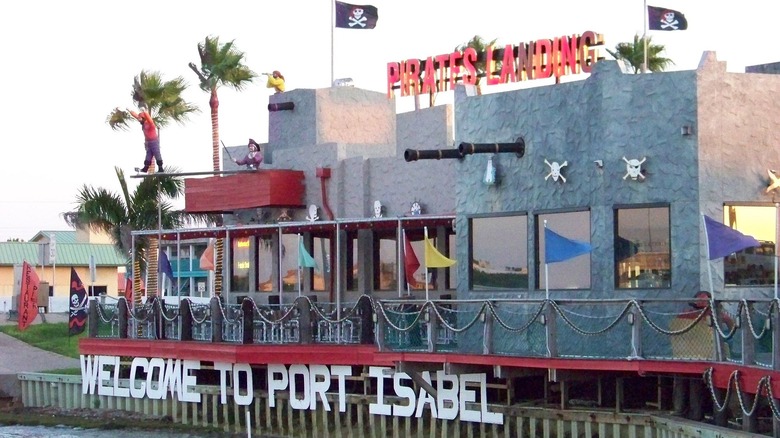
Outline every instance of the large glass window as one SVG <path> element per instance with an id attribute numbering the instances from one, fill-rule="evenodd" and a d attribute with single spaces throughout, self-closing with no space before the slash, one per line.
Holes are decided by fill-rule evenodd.
<path id="1" fill-rule="evenodd" d="M 375 256 L 373 257 L 374 263 L 374 289 L 383 291 L 397 290 L 397 247 L 395 235 L 393 229 L 391 233 L 377 234 L 375 240 Z"/>
<path id="2" fill-rule="evenodd" d="M 273 245 L 271 237 L 260 236 L 256 238 L 257 246 L 257 290 L 260 292 L 270 292 L 276 289 L 273 280 L 273 270 L 274 262 L 278 256 Z"/>
<path id="3" fill-rule="evenodd" d="M 249 277 L 251 264 L 250 257 L 250 243 L 251 239 L 247 237 L 238 238 L 232 239 L 232 258 L 231 281 L 230 286 L 233 291 L 249 291 Z"/>
<path id="4" fill-rule="evenodd" d="M 577 211 L 560 213 L 542 214 L 537 216 L 538 255 L 537 284 L 539 289 L 589 289 L 591 284 L 591 259 L 589 253 L 583 254 L 558 262 L 547 264 L 545 276 L 545 235 L 544 231 L 545 221 L 550 230 L 567 239 L 590 244 L 590 211 Z"/>
<path id="5" fill-rule="evenodd" d="M 527 216 L 523 215 L 496 217 L 482 217 L 470 219 L 470 290 L 523 289 L 528 288 L 527 235 Z"/>
<path id="6" fill-rule="evenodd" d="M 283 291 L 290 292 L 297 292 L 298 290 L 298 242 L 298 234 L 282 234 L 282 249 L 280 265 L 283 278 Z"/>
<path id="7" fill-rule="evenodd" d="M 724 258 L 724 275 L 726 285 L 735 286 L 766 285 L 774 284 L 774 257 L 776 245 L 777 209 L 773 206 L 746 206 L 733 205 L 724 207 L 723 223 L 745 234 L 754 237 L 762 244 L 758 247 L 747 248 Z"/>
<path id="8" fill-rule="evenodd" d="M 641 207 L 621 208 L 615 209 L 615 240 L 614 244 L 615 278 L 617 288 L 667 288 L 671 287 L 670 226 L 669 207 Z"/>
<path id="9" fill-rule="evenodd" d="M 317 265 L 317 268 L 311 271 L 312 277 L 312 283 L 311 287 L 313 291 L 324 291 L 329 288 L 330 274 L 330 238 L 325 238 L 315 237 L 313 240 L 313 257 Z"/>
<path id="10" fill-rule="evenodd" d="M 358 240 L 356 231 L 350 231 L 345 233 L 346 235 L 346 270 L 345 274 L 346 284 L 346 289 L 350 291 L 355 291 L 359 290 L 359 284 L 358 280 L 359 276 L 358 251 Z"/>

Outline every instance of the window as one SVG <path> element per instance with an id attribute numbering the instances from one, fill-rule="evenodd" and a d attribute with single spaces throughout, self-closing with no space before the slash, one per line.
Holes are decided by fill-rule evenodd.
<path id="1" fill-rule="evenodd" d="M 536 217 L 538 242 L 537 273 L 537 281 L 538 289 L 589 289 L 591 284 L 591 261 L 590 254 L 583 254 L 563 261 L 547 264 L 545 273 L 545 236 L 544 229 L 546 220 L 548 228 L 564 238 L 590 244 L 590 211 L 577 211 L 559 213 L 541 214 Z M 547 278 L 549 284 L 545 283 Z"/>
<path id="2" fill-rule="evenodd" d="M 615 234 L 614 251 L 616 288 L 669 288 L 671 284 L 670 231 L 669 207 L 665 206 L 659 207 L 641 207 L 621 208 L 615 209 Z"/>
<path id="3" fill-rule="evenodd" d="M 346 258 L 346 270 L 345 274 L 346 284 L 346 290 L 351 291 L 359 291 L 359 284 L 358 280 L 359 276 L 358 251 L 358 235 L 356 231 L 349 231 L 345 233 L 346 237 L 346 250 L 345 254 Z"/>
<path id="4" fill-rule="evenodd" d="M 231 278 L 230 288 L 234 291 L 249 291 L 249 278 L 251 262 L 250 259 L 250 237 L 236 238 L 232 240 L 232 255 Z"/>
<path id="5" fill-rule="evenodd" d="M 298 291 L 298 234 L 282 234 L 282 257 L 280 262 L 281 266 L 281 270 L 283 277 L 283 291 L 289 292 Z"/>
<path id="6" fill-rule="evenodd" d="M 497 217 L 479 217 L 471 218 L 469 222 L 470 230 L 470 258 L 469 262 L 470 282 L 470 290 L 525 289 L 528 287 L 527 239 L 527 216 L 523 215 Z"/>
<path id="7" fill-rule="evenodd" d="M 753 247 L 734 253 L 724 259 L 724 274 L 726 286 L 735 286 L 768 285 L 774 284 L 774 262 L 777 222 L 777 210 L 775 206 L 746 206 L 733 205 L 724 207 L 723 223 L 745 234 L 754 237 L 762 244 L 758 247 Z"/>
<path id="8" fill-rule="evenodd" d="M 395 230 L 387 232 L 376 232 L 374 242 L 374 289 L 384 291 L 397 290 L 397 247 L 395 235 Z"/>
<path id="9" fill-rule="evenodd" d="M 310 270 L 312 281 L 311 289 L 314 291 L 324 291 L 330 289 L 329 280 L 330 282 L 330 244 L 331 240 L 329 238 L 313 237 L 313 253 L 312 255 L 318 268 Z"/>
<path id="10" fill-rule="evenodd" d="M 270 292 L 278 289 L 274 283 L 273 278 L 273 268 L 278 255 L 273 244 L 272 238 L 267 236 L 259 236 L 256 238 L 257 246 L 257 270 L 257 290 L 260 292 Z"/>

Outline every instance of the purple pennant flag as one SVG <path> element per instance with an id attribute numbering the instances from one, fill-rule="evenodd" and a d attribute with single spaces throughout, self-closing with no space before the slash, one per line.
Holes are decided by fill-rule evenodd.
<path id="1" fill-rule="evenodd" d="M 709 260 L 725 257 L 733 253 L 749 247 L 759 247 L 760 243 L 754 237 L 746 235 L 719 222 L 703 214 L 705 224 L 709 254 Z"/>

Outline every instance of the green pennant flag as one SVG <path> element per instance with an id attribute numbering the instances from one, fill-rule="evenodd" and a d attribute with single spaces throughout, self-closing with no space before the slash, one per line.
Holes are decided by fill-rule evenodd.
<path id="1" fill-rule="evenodd" d="M 313 268 L 317 269 L 317 265 L 314 259 L 306 250 L 303 243 L 303 239 L 299 239 L 299 247 L 298 262 L 298 266 L 301 267 Z"/>

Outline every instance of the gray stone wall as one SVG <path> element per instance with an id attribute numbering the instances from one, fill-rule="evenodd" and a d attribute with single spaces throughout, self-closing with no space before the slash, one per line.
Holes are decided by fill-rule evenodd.
<path id="1" fill-rule="evenodd" d="M 697 72 L 698 128 L 697 136 L 699 141 L 698 157 L 700 164 L 698 188 L 700 212 L 721 220 L 724 202 L 753 202 L 762 205 L 771 205 L 778 201 L 774 193 L 765 193 L 769 182 L 767 169 L 780 169 L 780 133 L 777 128 L 780 117 L 780 76 L 773 74 L 749 74 L 727 73 L 725 62 L 718 61 L 714 52 L 706 52 Z M 773 292 L 767 288 L 733 288 L 729 287 L 721 296 L 729 298 L 773 297 Z M 712 266 L 716 291 L 723 283 L 723 264 L 713 261 Z M 702 284 L 709 284 L 706 269 L 701 276 Z M 701 257 L 705 257 L 702 244 Z M 767 65 L 777 67 L 780 63 Z"/>
<path id="2" fill-rule="evenodd" d="M 615 62 L 599 62 L 586 80 L 557 85 L 468 97 L 462 89 L 457 90 L 455 108 L 456 142 L 503 142 L 522 136 L 526 144 L 525 156 L 519 159 L 513 154 L 498 154 L 494 157 L 500 180 L 497 186 L 485 186 L 481 180 L 490 154 L 468 155 L 458 170 L 457 211 L 459 215 L 497 214 L 515 212 L 527 213 L 529 218 L 528 247 L 531 290 L 525 295 L 539 297 L 540 291 L 535 291 L 535 215 L 568 209 L 590 209 L 590 224 L 592 246 L 590 290 L 551 291 L 553 297 L 580 298 L 642 296 L 647 297 L 692 292 L 698 287 L 698 269 L 685 264 L 696 251 L 697 239 L 684 238 L 679 223 L 696 227 L 696 141 L 681 135 L 681 126 L 696 121 L 695 72 L 636 75 L 624 75 Z M 613 268 L 613 209 L 618 205 L 668 203 L 675 229 L 672 233 L 673 290 L 647 290 L 615 291 Z M 627 169 L 623 156 L 629 159 L 647 159 L 643 165 L 645 180 L 624 179 Z M 569 163 L 562 171 L 567 183 L 544 180 L 550 169 L 544 160 Z M 460 263 L 460 298 L 476 298 L 484 293 L 469 295 L 466 282 L 468 265 Z M 458 233 L 458 260 L 468 260 L 468 238 L 466 233 Z M 458 229 L 466 229 L 466 219 L 459 218 Z M 594 164 L 600 159 L 604 167 Z"/>

